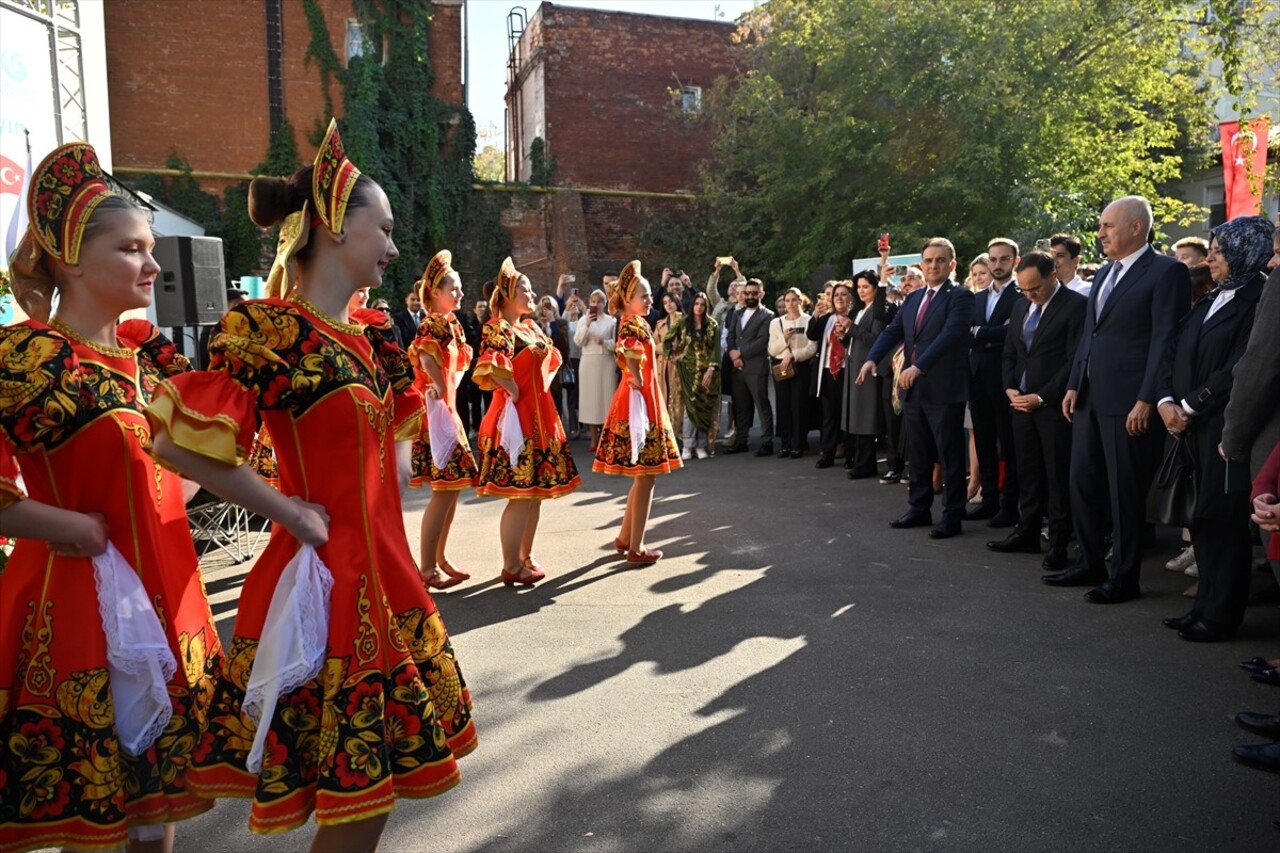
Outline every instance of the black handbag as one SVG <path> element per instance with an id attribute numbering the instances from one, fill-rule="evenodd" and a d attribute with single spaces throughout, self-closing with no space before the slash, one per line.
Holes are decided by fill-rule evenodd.
<path id="1" fill-rule="evenodd" d="M 1195 517 L 1198 487 L 1194 453 L 1188 439 L 1180 436 L 1170 440 L 1148 498 L 1147 519 L 1153 523 L 1178 527 L 1190 527 Z"/>

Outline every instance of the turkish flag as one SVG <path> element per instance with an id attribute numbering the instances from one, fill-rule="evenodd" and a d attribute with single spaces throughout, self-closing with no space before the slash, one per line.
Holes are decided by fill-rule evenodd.
<path id="1" fill-rule="evenodd" d="M 23 179 L 25 171 L 21 165 L 0 154 L 0 193 L 8 193 L 21 194 L 23 186 Z"/>
<path id="2" fill-rule="evenodd" d="M 1225 122 L 1220 124 L 1220 132 L 1225 188 L 1226 220 L 1241 216 L 1261 214 L 1262 186 L 1266 164 L 1270 116 L 1263 116 L 1247 122 L 1243 128 L 1240 122 Z"/>

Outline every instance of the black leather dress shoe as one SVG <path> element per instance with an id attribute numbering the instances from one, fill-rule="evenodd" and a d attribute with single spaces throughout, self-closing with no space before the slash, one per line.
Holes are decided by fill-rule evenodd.
<path id="1" fill-rule="evenodd" d="M 745 444 L 735 444 L 726 448 L 723 452 L 727 454 L 733 454 L 745 452 L 750 448 Z"/>
<path id="2" fill-rule="evenodd" d="M 1268 668 L 1251 674 L 1251 678 L 1257 682 L 1274 686 L 1280 686 L 1280 672 L 1275 669 Z"/>
<path id="3" fill-rule="evenodd" d="M 875 471 L 867 472 L 862 472 L 854 469 L 849 471 L 847 475 L 848 479 L 854 480 L 867 479 L 875 477 Z"/>
<path id="4" fill-rule="evenodd" d="M 1055 550 L 1051 549 L 1046 555 L 1042 563 L 1042 568 L 1052 571 L 1060 571 L 1064 569 L 1070 564 L 1065 550 Z"/>
<path id="5" fill-rule="evenodd" d="M 999 510 L 998 506 L 992 505 L 981 505 L 967 511 L 964 516 L 964 521 L 973 521 L 990 519 L 996 516 Z"/>
<path id="6" fill-rule="evenodd" d="M 1137 599 L 1141 593 L 1137 590 L 1119 590 L 1105 583 L 1087 592 L 1084 597 L 1086 601 L 1096 604 L 1118 604 Z"/>
<path id="7" fill-rule="evenodd" d="M 986 523 L 989 528 L 997 529 L 1015 527 L 1019 520 L 1017 514 L 1000 510 Z"/>
<path id="8" fill-rule="evenodd" d="M 834 463 L 833 460 L 826 457 L 820 457 L 815 464 L 815 468 L 820 469 L 824 469 L 832 467 Z"/>
<path id="9" fill-rule="evenodd" d="M 1165 627 L 1173 630 L 1180 631 L 1193 625 L 1200 620 L 1199 614 L 1193 612 L 1189 612 L 1181 616 L 1162 619 L 1162 623 Z"/>
<path id="10" fill-rule="evenodd" d="M 1263 714 L 1251 712 L 1241 712 L 1236 715 L 1235 720 L 1242 728 L 1273 739 L 1280 739 L 1280 714 Z"/>
<path id="11" fill-rule="evenodd" d="M 889 526 L 896 529 L 904 529 L 931 525 L 932 521 L 931 512 L 912 510 L 892 521 Z"/>
<path id="12" fill-rule="evenodd" d="M 790 452 L 790 458 L 794 459 L 801 458 L 804 454 L 804 450 L 795 449 Z"/>
<path id="13" fill-rule="evenodd" d="M 1041 552 L 1039 537 L 1033 534 L 1029 535 L 1020 534 L 1015 532 L 1002 540 L 990 541 L 986 543 L 988 549 L 1001 553 L 1026 553 L 1037 554 Z"/>
<path id="14" fill-rule="evenodd" d="M 1233 750 L 1234 757 L 1241 762 L 1251 767 L 1272 772 L 1280 772 L 1280 742 L 1266 744 L 1256 744 L 1236 746 Z"/>
<path id="15" fill-rule="evenodd" d="M 1190 625 L 1178 631 L 1179 638 L 1187 641 L 1204 643 L 1217 642 L 1233 638 L 1236 632 L 1234 628 L 1216 626 L 1198 619 Z"/>
<path id="16" fill-rule="evenodd" d="M 790 448 L 784 448 L 777 453 L 778 458 L 786 458 L 790 456 L 791 452 Z"/>
<path id="17" fill-rule="evenodd" d="M 1054 574 L 1046 575 L 1041 578 L 1042 582 L 1049 586 L 1066 587 L 1094 586 L 1107 580 L 1106 572 L 1100 571 L 1094 571 L 1084 567 L 1076 566 Z"/>
<path id="18" fill-rule="evenodd" d="M 938 540 L 951 538 L 958 535 L 962 532 L 961 523 L 958 521 L 942 521 L 931 529 L 928 534 L 929 538 Z"/>
<path id="19" fill-rule="evenodd" d="M 764 444 L 756 451 L 755 456 L 758 457 L 765 457 L 774 455 L 774 445 L 770 442 Z"/>
<path id="20" fill-rule="evenodd" d="M 1246 661 L 1240 663 L 1240 667 L 1249 672 L 1259 672 L 1271 668 L 1270 664 L 1267 658 L 1261 657 L 1254 657 Z"/>

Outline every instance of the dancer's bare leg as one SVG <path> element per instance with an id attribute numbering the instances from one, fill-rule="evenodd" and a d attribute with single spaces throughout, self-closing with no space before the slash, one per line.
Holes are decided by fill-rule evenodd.
<path id="1" fill-rule="evenodd" d="M 627 539 L 631 551 L 639 553 L 644 551 L 644 539 L 645 531 L 650 515 L 655 479 L 653 475 L 635 476 L 629 496 L 627 511 L 630 515 Z"/>
<path id="2" fill-rule="evenodd" d="M 521 574 L 522 568 L 521 549 L 530 511 L 538 502 L 526 499 L 509 499 L 500 521 L 500 532 L 503 557 L 503 571 L 509 574 Z"/>
<path id="3" fill-rule="evenodd" d="M 311 853 L 375 853 L 389 815 L 384 814 L 378 816 L 350 823 L 323 826 L 319 828 L 310 848 Z"/>
<path id="4" fill-rule="evenodd" d="M 519 563 L 524 566 L 530 563 L 532 556 L 532 549 L 540 518 L 541 498 L 527 501 L 530 505 L 519 545 Z"/>

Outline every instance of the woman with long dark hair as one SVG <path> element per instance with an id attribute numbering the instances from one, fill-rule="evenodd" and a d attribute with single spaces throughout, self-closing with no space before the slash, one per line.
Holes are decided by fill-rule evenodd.
<path id="1" fill-rule="evenodd" d="M 682 460 L 688 460 L 694 456 L 703 460 L 714 454 L 720 415 L 721 371 L 722 355 L 719 323 L 711 316 L 707 294 L 697 291 L 692 298 L 689 313 L 668 332 L 662 343 L 663 350 L 677 366 L 683 405 L 683 423 Z"/>
<path id="2" fill-rule="evenodd" d="M 861 385 L 856 382 L 857 370 L 847 370 L 845 376 L 843 424 L 847 442 L 852 442 L 852 466 L 848 472 L 849 479 L 865 479 L 877 475 L 875 446 L 877 437 L 884 431 L 881 378 L 877 376 L 868 377 Z M 858 301 L 853 318 L 847 364 L 857 367 L 862 364 L 876 339 L 886 326 L 888 314 L 886 295 L 874 270 L 863 270 L 854 277 L 855 293 Z"/>
<path id="3" fill-rule="evenodd" d="M 822 414 L 821 441 L 821 454 L 815 466 L 820 469 L 832 467 L 837 447 L 843 440 L 846 468 L 852 468 L 852 444 L 843 433 L 845 378 L 848 366 L 847 353 L 852 333 L 852 321 L 849 313 L 853 297 L 851 282 L 839 281 L 833 283 L 829 302 L 831 309 L 829 314 L 815 313 L 808 326 L 806 335 L 811 341 L 820 342 L 817 366 L 816 393 L 821 403 Z"/>

